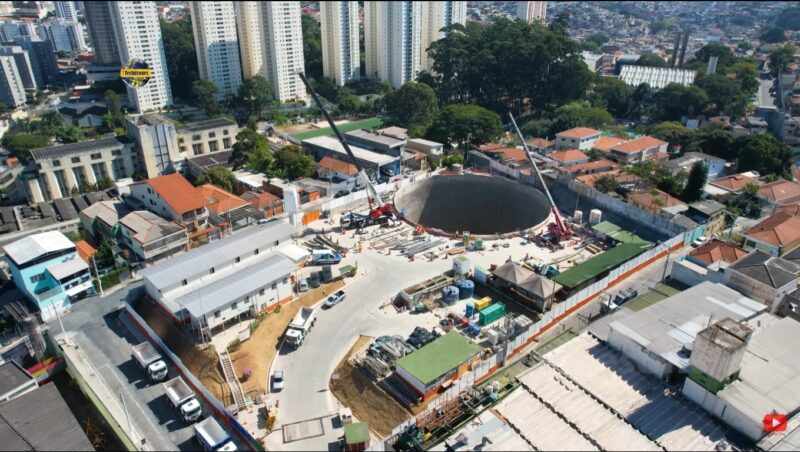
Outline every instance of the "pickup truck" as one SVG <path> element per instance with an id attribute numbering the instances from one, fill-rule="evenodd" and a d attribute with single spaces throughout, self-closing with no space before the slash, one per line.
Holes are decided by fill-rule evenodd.
<path id="1" fill-rule="evenodd" d="M 296 348 L 301 345 L 316 320 L 317 308 L 312 308 L 302 307 L 289 325 L 285 335 L 285 339 L 287 343 Z"/>
<path id="2" fill-rule="evenodd" d="M 195 436 L 205 451 L 234 451 L 238 450 L 235 444 L 228 433 L 221 427 L 214 417 L 210 416 L 205 419 L 195 424 L 194 425 Z"/>
<path id="3" fill-rule="evenodd" d="M 345 300 L 345 293 L 342 289 L 329 296 L 323 304 L 324 309 L 330 308 L 341 302 Z"/>
<path id="4" fill-rule="evenodd" d="M 191 389 L 179 375 L 163 384 L 166 394 L 173 406 L 180 414 L 186 423 L 190 424 L 198 420 L 202 414 L 202 408 Z"/>
<path id="5" fill-rule="evenodd" d="M 161 356 L 156 350 L 150 342 L 145 341 L 139 344 L 132 346 L 132 355 L 141 368 L 145 371 L 151 382 L 158 382 L 164 380 L 167 376 L 168 372 L 168 368 Z"/>

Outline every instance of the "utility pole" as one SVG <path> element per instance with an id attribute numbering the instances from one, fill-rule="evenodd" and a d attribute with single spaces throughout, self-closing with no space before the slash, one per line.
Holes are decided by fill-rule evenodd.
<path id="1" fill-rule="evenodd" d="M 95 256 L 92 256 L 91 259 L 95 273 L 98 282 L 98 286 L 100 290 L 100 296 L 104 296 L 104 290 L 103 292 L 102 282 L 96 265 L 96 261 Z"/>

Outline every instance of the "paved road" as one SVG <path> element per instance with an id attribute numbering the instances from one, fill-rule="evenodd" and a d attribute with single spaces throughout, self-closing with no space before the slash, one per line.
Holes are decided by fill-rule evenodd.
<path id="1" fill-rule="evenodd" d="M 775 105 L 773 95 L 769 92 L 774 83 L 773 79 L 764 80 L 759 78 L 759 85 L 757 97 L 758 107 L 774 107 Z"/>
<path id="2" fill-rule="evenodd" d="M 130 355 L 130 345 L 140 343 L 144 338 L 132 329 L 128 317 L 120 315 L 119 307 L 125 302 L 131 291 L 142 284 L 135 283 L 106 297 L 96 297 L 82 300 L 73 307 L 71 312 L 62 318 L 65 331 L 74 333 L 73 340 L 81 350 L 83 355 L 102 376 L 105 382 L 115 393 L 123 398 L 134 427 L 145 436 L 151 450 L 192 450 L 198 448 L 193 439 L 193 429 L 178 419 L 160 384 L 150 385 L 140 368 Z M 57 320 L 49 324 L 49 328 L 57 335 L 62 330 Z M 171 368 L 170 377 L 176 372 Z"/>
<path id="3" fill-rule="evenodd" d="M 451 267 L 453 261 L 447 260 L 409 262 L 403 258 L 382 256 L 370 250 L 356 257 L 360 273 L 345 289 L 347 300 L 329 310 L 320 311 L 317 323 L 300 349 L 290 351 L 282 350 L 275 363 L 275 369 L 284 369 L 286 376 L 286 385 L 284 391 L 273 395 L 279 402 L 278 424 L 285 424 L 317 417 L 338 410 L 337 402 L 328 390 L 329 379 L 336 366 L 359 335 L 375 336 L 400 334 L 406 336 L 418 325 L 424 322 L 420 315 L 397 314 L 393 308 L 382 310 L 378 308 L 412 282 L 417 282 L 436 275 Z M 341 435 L 341 430 L 333 431 L 327 422 L 325 436 L 283 445 L 279 433 L 270 436 L 267 448 L 287 450 L 327 450 L 331 442 Z M 435 321 L 431 314 L 427 314 L 429 323 Z"/>

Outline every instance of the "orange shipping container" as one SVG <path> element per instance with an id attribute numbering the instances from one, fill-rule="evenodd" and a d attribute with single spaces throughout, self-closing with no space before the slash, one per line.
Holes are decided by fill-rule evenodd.
<path id="1" fill-rule="evenodd" d="M 320 217 L 320 213 L 319 209 L 314 211 L 306 212 L 303 217 L 302 219 L 302 223 L 303 225 L 307 225 L 312 222 L 318 220 Z"/>

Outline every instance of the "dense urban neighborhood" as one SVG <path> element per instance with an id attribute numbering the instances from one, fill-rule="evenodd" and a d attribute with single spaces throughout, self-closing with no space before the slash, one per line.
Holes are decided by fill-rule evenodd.
<path id="1" fill-rule="evenodd" d="M 537 451 L 541 450 L 784 451 L 800 449 L 800 195 L 800 6 L 795 2 L 709 1 L 642 2 L 478 1 L 1 1 L 0 8 L 0 404 L 0 448 L 10 450 Z"/>

